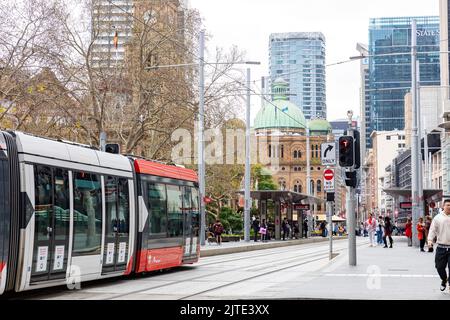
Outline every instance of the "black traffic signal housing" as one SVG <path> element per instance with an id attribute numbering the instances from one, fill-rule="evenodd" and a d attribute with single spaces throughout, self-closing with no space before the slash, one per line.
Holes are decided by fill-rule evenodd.
<path id="1" fill-rule="evenodd" d="M 354 165 L 355 152 L 354 147 L 354 138 L 350 136 L 343 136 L 339 138 L 339 165 L 342 167 L 353 167 Z"/>
<path id="2" fill-rule="evenodd" d="M 345 182 L 346 186 L 354 188 L 358 187 L 357 186 L 357 172 L 355 171 L 351 172 L 345 172 Z"/>
<path id="3" fill-rule="evenodd" d="M 354 141 L 354 169 L 359 169 L 361 166 L 361 156 L 360 145 L 361 141 L 360 136 L 360 132 L 356 130 L 353 131 Z"/>
<path id="4" fill-rule="evenodd" d="M 115 154 L 120 154 L 120 145 L 118 144 L 106 144 L 105 151 L 105 152 Z"/>

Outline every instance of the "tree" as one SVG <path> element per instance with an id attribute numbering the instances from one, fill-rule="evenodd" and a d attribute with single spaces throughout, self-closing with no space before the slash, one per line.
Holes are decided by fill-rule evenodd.
<path id="1" fill-rule="evenodd" d="M 278 190 L 277 186 L 273 180 L 271 173 L 263 166 L 261 164 L 257 164 L 253 166 L 252 167 L 252 175 L 254 178 L 254 188 L 258 187 L 257 188 L 257 190 Z"/>

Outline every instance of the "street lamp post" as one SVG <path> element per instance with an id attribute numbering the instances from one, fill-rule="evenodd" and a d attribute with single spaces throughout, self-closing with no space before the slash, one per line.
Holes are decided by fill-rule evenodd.
<path id="1" fill-rule="evenodd" d="M 249 243 L 250 239 L 250 213 L 251 207 L 250 184 L 250 130 L 250 110 L 251 104 L 250 97 L 251 99 L 250 89 L 250 85 L 251 72 L 250 68 L 247 68 L 247 84 L 246 119 L 246 136 L 245 153 L 246 157 L 245 166 L 245 197 L 244 220 L 244 240 Z"/>

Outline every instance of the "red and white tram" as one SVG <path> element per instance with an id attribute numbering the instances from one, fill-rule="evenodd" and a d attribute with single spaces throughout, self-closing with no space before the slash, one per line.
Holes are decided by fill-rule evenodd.
<path id="1" fill-rule="evenodd" d="M 175 166 L 103 152 L 76 144 L 42 138 L 18 132 L 0 132 L 0 294 L 10 290 L 18 292 L 38 288 L 54 286 L 169 268 L 197 262 L 199 258 L 199 204 L 198 181 L 195 171 Z"/>

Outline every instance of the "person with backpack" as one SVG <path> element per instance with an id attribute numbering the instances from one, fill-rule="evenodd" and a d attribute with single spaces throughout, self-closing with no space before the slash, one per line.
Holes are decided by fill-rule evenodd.
<path id="1" fill-rule="evenodd" d="M 216 243 L 217 241 L 218 245 L 221 245 L 222 240 L 222 236 L 221 236 L 224 230 L 224 228 L 222 224 L 218 218 L 213 226 L 214 234 L 216 238 Z"/>
<path id="2" fill-rule="evenodd" d="M 254 241 L 257 242 L 258 240 L 258 236 L 260 228 L 260 223 L 258 217 L 257 217 L 253 220 L 252 227 L 254 231 Z"/>
<path id="3" fill-rule="evenodd" d="M 393 225 L 391 221 L 390 217 L 386 216 L 384 222 L 384 235 L 383 240 L 385 245 L 384 248 L 388 248 L 387 241 L 387 236 L 389 239 L 390 244 L 389 248 L 393 248 L 393 240 L 392 235 L 393 229 Z"/>
<path id="4" fill-rule="evenodd" d="M 306 218 L 303 223 L 303 234 L 305 238 L 308 238 L 308 221 Z"/>

